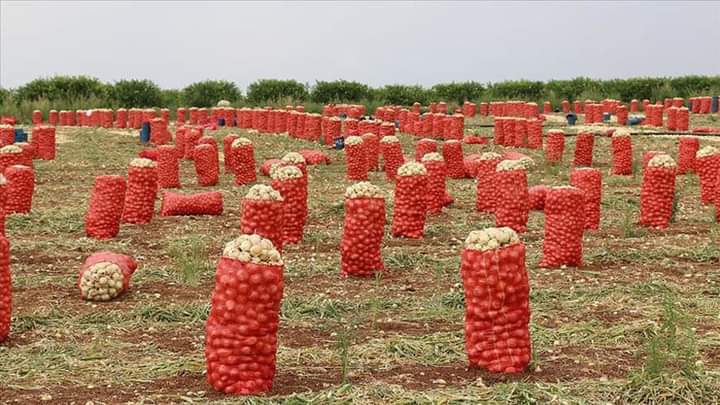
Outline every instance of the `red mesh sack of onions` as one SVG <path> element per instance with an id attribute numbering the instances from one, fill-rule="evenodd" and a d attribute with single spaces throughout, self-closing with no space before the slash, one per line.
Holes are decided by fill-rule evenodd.
<path id="1" fill-rule="evenodd" d="M 344 207 L 345 213 L 342 239 L 340 248 L 341 254 L 341 276 L 369 277 L 385 268 L 381 256 L 381 246 L 384 233 L 385 217 L 385 197 L 380 188 L 368 182 L 360 182 L 346 188 Z"/>
<path id="2" fill-rule="evenodd" d="M 589 167 L 592 166 L 593 156 L 594 134 L 587 132 L 582 132 L 582 131 L 577 134 L 576 139 L 575 151 L 573 164 L 576 166 L 585 166 Z"/>
<path id="3" fill-rule="evenodd" d="M 470 367 L 484 369 L 492 372 L 509 373 L 521 372 L 527 368 L 531 358 L 531 342 L 529 328 L 530 311 L 529 304 L 529 282 L 525 262 L 525 247 L 513 230 L 506 227 L 471 231 L 465 242 L 465 247 L 462 253 L 460 271 L 463 282 L 465 302 L 465 345 Z"/>
<path id="4" fill-rule="evenodd" d="M 381 150 L 383 157 L 385 174 L 387 179 L 392 180 L 396 178 L 399 167 L 403 165 L 405 160 L 400 142 L 398 138 L 394 136 L 387 136 L 382 138 L 380 142 L 381 146 Z"/>
<path id="5" fill-rule="evenodd" d="M 583 191 L 585 229 L 591 229 L 595 230 L 599 228 L 600 219 L 601 215 L 600 208 L 602 197 L 602 175 L 599 169 L 585 168 L 578 168 L 572 170 L 570 174 L 570 184 L 575 187 Z"/>
<path id="6" fill-rule="evenodd" d="M 272 187 L 280 192 L 283 199 L 283 244 L 293 244 L 302 241 L 305 223 L 306 223 L 308 210 L 307 206 L 308 186 L 307 177 L 295 166 L 282 166 L 271 172 L 272 179 Z"/>
<path id="7" fill-rule="evenodd" d="M 349 180 L 367 180 L 368 176 L 368 164 L 365 147 L 364 147 L 362 138 L 358 136 L 351 136 L 346 139 L 344 148 L 346 160 L 346 178 Z"/>
<path id="8" fill-rule="evenodd" d="M 123 211 L 126 188 L 126 182 L 124 177 L 120 176 L 96 176 L 94 187 L 91 194 L 89 206 L 85 219 L 86 236 L 100 239 L 114 238 L 119 233 L 120 223 Z"/>
<path id="9" fill-rule="evenodd" d="M 186 128 L 184 138 L 184 158 L 187 160 L 192 160 L 194 157 L 194 149 L 195 147 L 203 136 L 202 134 L 202 130 L 198 128 Z"/>
<path id="10" fill-rule="evenodd" d="M 666 152 L 662 151 L 647 151 L 643 153 L 642 160 L 642 171 L 643 175 L 644 173 L 647 168 L 649 161 L 656 156 L 662 154 L 667 154 Z"/>
<path id="11" fill-rule="evenodd" d="M 15 146 L 20 147 L 22 151 L 18 159 L 18 164 L 26 166 L 33 168 L 34 166 L 33 157 L 35 154 L 35 146 L 29 143 L 25 142 L 19 142 L 14 144 Z"/>
<path id="12" fill-rule="evenodd" d="M 550 130 L 547 134 L 547 140 L 546 144 L 545 153 L 546 162 L 561 162 L 564 149 L 565 139 L 565 133 L 561 130 Z"/>
<path id="13" fill-rule="evenodd" d="M 321 151 L 317 150 L 302 149 L 297 152 L 304 158 L 307 165 L 331 164 L 331 160 L 326 154 Z"/>
<path id="14" fill-rule="evenodd" d="M 56 131 L 55 127 L 43 126 L 37 126 L 39 127 L 34 127 L 32 131 L 31 142 L 35 146 L 37 155 L 38 158 L 44 160 L 51 160 L 55 159 L 56 153 Z"/>
<path id="15" fill-rule="evenodd" d="M 282 162 L 286 165 L 292 165 L 297 167 L 302 171 L 303 176 L 307 177 L 307 165 L 304 157 L 300 153 L 294 152 L 288 152 L 281 158 Z"/>
<path id="16" fill-rule="evenodd" d="M 481 155 L 479 154 L 471 154 L 464 158 L 465 177 L 475 178 L 477 175 L 477 170 L 478 170 L 477 166 L 478 162 L 477 161 Z"/>
<path id="17" fill-rule="evenodd" d="M 0 236 L 5 236 L 5 230 L 6 210 L 5 206 L 7 197 L 7 181 L 4 175 L 0 174 Z"/>
<path id="18" fill-rule="evenodd" d="M 417 141 L 415 149 L 415 160 L 420 162 L 425 154 L 433 152 L 437 152 L 437 142 L 432 139 L 424 138 Z"/>
<path id="19" fill-rule="evenodd" d="M 482 212 L 491 212 L 495 209 L 497 195 L 496 172 L 497 165 L 502 161 L 502 156 L 494 152 L 484 152 L 476 161 L 476 165 L 477 169 L 476 174 L 476 210 Z"/>
<path id="20" fill-rule="evenodd" d="M 243 234 L 257 234 L 271 241 L 276 248 L 281 252 L 283 245 L 283 201 L 282 197 L 278 191 L 269 186 L 261 184 L 258 184 L 251 187 L 247 194 L 241 201 L 242 211 L 240 229 Z"/>
<path id="21" fill-rule="evenodd" d="M 424 228 L 426 217 L 427 169 L 420 163 L 411 161 L 404 164 L 398 169 L 394 194 L 394 208 L 392 224 L 392 235 L 397 237 L 416 238 L 422 238 L 424 234 Z"/>
<path id="22" fill-rule="evenodd" d="M 518 232 L 526 232 L 529 212 L 529 201 L 527 181 L 526 167 L 522 160 L 503 160 L 497 165 L 495 177 L 496 191 L 496 197 L 494 210 L 496 223 L 496 226 L 501 227 L 507 226 Z"/>
<path id="23" fill-rule="evenodd" d="M 431 214 L 437 214 L 441 212 L 442 208 L 453 202 L 453 198 L 448 195 L 446 188 L 446 166 L 441 155 L 435 151 L 427 154 L 423 157 L 422 162 L 427 171 L 427 188 L 426 193 L 427 211 Z"/>
<path id="24" fill-rule="evenodd" d="M 23 149 L 16 145 L 12 144 L 0 148 L 0 172 L 4 172 L 6 168 L 11 166 L 20 164 L 23 159 Z"/>
<path id="25" fill-rule="evenodd" d="M 13 126 L 5 124 L 0 124 L 0 147 L 13 144 L 15 140 L 15 131 Z"/>
<path id="26" fill-rule="evenodd" d="M 4 176 L 7 182 L 5 190 L 5 214 L 7 215 L 15 213 L 26 214 L 31 212 L 32 202 L 34 192 L 35 178 L 34 170 L 30 167 L 19 165 L 8 166 L 4 171 Z"/>
<path id="27" fill-rule="evenodd" d="M 80 268 L 78 280 L 78 285 L 82 298 L 89 301 L 109 301 L 120 296 L 127 291 L 132 275 L 137 270 L 137 263 L 132 257 L 125 255 L 109 252 L 98 252 L 88 257 Z"/>
<path id="28" fill-rule="evenodd" d="M 158 176 L 158 188 L 179 188 L 181 187 L 179 175 L 179 159 L 175 146 L 165 145 L 158 146 L 157 170 Z"/>
<path id="29" fill-rule="evenodd" d="M 467 135 L 463 137 L 463 143 L 468 144 L 486 144 L 488 143 L 487 139 L 478 135 L 476 135 L 470 134 L 472 135 Z"/>
<path id="30" fill-rule="evenodd" d="M 273 167 L 279 167 L 283 164 L 282 160 L 278 159 L 267 159 L 261 166 L 260 171 L 262 175 L 266 176 L 270 176 L 270 174 L 273 169 Z"/>
<path id="31" fill-rule="evenodd" d="M 632 149 L 632 142 L 629 131 L 622 129 L 618 129 L 613 134 L 611 138 L 612 158 L 612 175 L 631 175 L 632 173 L 633 154 Z"/>
<path id="32" fill-rule="evenodd" d="M 193 152 L 195 169 L 197 176 L 198 185 L 206 187 L 207 186 L 213 186 L 217 184 L 219 179 L 219 164 L 216 150 L 210 144 L 200 144 L 195 147 Z"/>
<path id="33" fill-rule="evenodd" d="M 675 192 L 676 168 L 676 163 L 668 154 L 659 154 L 652 158 L 648 163 L 647 169 L 644 171 L 640 197 L 640 224 L 648 227 L 664 229 L 668 227 L 672 216 L 672 209 Z"/>
<path id="34" fill-rule="evenodd" d="M 204 215 L 221 215 L 223 212 L 223 200 L 222 193 L 218 191 L 209 192 L 190 194 L 183 194 L 171 192 L 164 192 L 162 196 L 161 211 L 161 216 L 181 216 Z"/>
<path id="35" fill-rule="evenodd" d="M 442 152 L 443 158 L 446 164 L 447 176 L 451 178 L 458 179 L 465 177 L 464 159 L 463 155 L 462 144 L 459 140 L 452 139 L 444 142 L 442 148 Z"/>
<path id="36" fill-rule="evenodd" d="M 507 118 L 502 121 L 503 125 L 503 131 L 504 145 L 509 146 L 515 146 L 515 118 Z"/>
<path id="37" fill-rule="evenodd" d="M 712 146 L 707 146 L 698 150 L 696 155 L 695 168 L 700 181 L 701 202 L 706 205 L 714 202 L 716 195 L 716 184 L 720 167 L 720 150 Z"/>
<path id="38" fill-rule="evenodd" d="M 539 185 L 528 188 L 529 208 L 530 210 L 539 211 L 543 211 L 545 206 L 545 200 L 547 192 L 549 188 L 543 185 Z"/>
<path id="39" fill-rule="evenodd" d="M 695 157 L 699 148 L 699 142 L 698 138 L 681 136 L 679 140 L 678 161 L 677 174 L 685 174 L 695 172 Z"/>
<path id="40" fill-rule="evenodd" d="M 143 224 L 151 221 L 154 211 L 154 203 L 156 198 L 157 188 L 157 174 L 156 163 L 148 159 L 139 158 L 131 160 L 128 171 L 128 179 L 122 218 L 123 223 Z"/>
<path id="41" fill-rule="evenodd" d="M 365 151 L 366 162 L 368 167 L 368 171 L 375 171 L 379 170 L 380 144 L 380 138 L 376 135 L 372 133 L 366 133 L 361 136 L 362 140 L 362 144 Z"/>
<path id="42" fill-rule="evenodd" d="M 0 236 L 0 344 L 7 338 L 11 329 L 12 311 L 12 287 L 10 267 L 10 248 L 8 240 L 4 236 Z"/>
<path id="43" fill-rule="evenodd" d="M 235 183 L 239 185 L 249 184 L 255 182 L 257 178 L 255 166 L 254 147 L 249 139 L 242 137 L 238 137 L 232 142 L 231 151 L 232 160 L 234 163 Z"/>
<path id="44" fill-rule="evenodd" d="M 527 144 L 527 135 L 528 123 L 527 119 L 523 118 L 519 118 L 515 120 L 515 136 L 513 146 L 518 147 L 525 147 Z"/>
<path id="45" fill-rule="evenodd" d="M 269 240 L 254 234 L 241 236 L 226 245 L 216 269 L 215 285 L 212 294 L 210 311 L 206 324 L 205 355 L 208 381 L 215 390 L 229 394 L 248 395 L 271 391 L 276 368 L 277 337 L 280 307 L 283 294 L 283 264 L 281 256 Z"/>
<path id="46" fill-rule="evenodd" d="M 580 189 L 569 186 L 551 187 L 547 192 L 544 211 L 545 215 L 545 225 L 543 247 L 543 255 L 539 267 L 555 268 L 563 265 L 581 267 L 583 262 L 582 255 L 583 234 L 585 227 L 583 193 Z"/>
<path id="47" fill-rule="evenodd" d="M 344 121 L 344 125 L 343 132 L 346 136 L 351 135 L 359 135 L 359 121 L 355 119 L 349 118 Z"/>
<path id="48" fill-rule="evenodd" d="M 235 163 L 234 159 L 234 155 L 232 152 L 232 143 L 241 136 L 234 134 L 229 134 L 223 138 L 223 160 L 225 173 L 234 173 Z"/>

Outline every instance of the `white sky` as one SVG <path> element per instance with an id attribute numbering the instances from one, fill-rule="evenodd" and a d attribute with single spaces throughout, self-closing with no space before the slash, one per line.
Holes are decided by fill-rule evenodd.
<path id="1" fill-rule="evenodd" d="M 396 2 L 374 3 L 350 2 L 203 2 L 181 1 L 136 2 L 126 1 L 40 2 L 0 0 L 0 87 L 15 87 L 40 76 L 87 74 L 110 82 L 126 78 L 151 79 L 164 88 L 179 88 L 196 81 L 207 79 L 230 79 L 243 88 L 259 78 L 295 79 L 304 82 L 341 79 L 355 80 L 375 86 L 393 83 L 432 85 L 439 82 L 471 80 L 483 82 L 513 79 L 566 79 L 582 75 L 597 78 L 699 74 L 720 74 L 720 2 L 502 2 Z"/>

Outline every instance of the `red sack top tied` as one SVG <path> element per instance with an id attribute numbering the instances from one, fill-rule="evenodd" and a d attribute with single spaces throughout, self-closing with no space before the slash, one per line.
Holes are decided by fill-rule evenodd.
<path id="1" fill-rule="evenodd" d="M 239 185 L 249 184 L 255 182 L 257 178 L 255 165 L 254 150 L 253 144 L 249 139 L 242 137 L 238 137 L 233 142 L 231 146 L 231 152 L 233 169 L 235 174 L 235 183 Z"/>
<path id="2" fill-rule="evenodd" d="M 547 193 L 545 203 L 545 226 L 543 246 L 543 255 L 539 266 L 553 268 L 564 265 L 582 267 L 582 240 L 585 227 L 583 193 L 580 189 L 570 186 L 551 187 Z"/>
<path id="3" fill-rule="evenodd" d="M 614 132 L 611 138 L 612 158 L 612 175 L 632 175 L 633 154 L 632 147 L 632 142 L 629 131 L 621 129 Z"/>
<path id="4" fill-rule="evenodd" d="M 223 212 L 223 200 L 222 193 L 218 191 L 209 192 L 190 194 L 182 194 L 171 192 L 164 192 L 162 196 L 161 211 L 161 216 L 207 215 L 221 215 Z"/>
<path id="5" fill-rule="evenodd" d="M 113 238 L 119 233 L 120 223 L 123 211 L 126 188 L 126 182 L 124 177 L 120 176 L 98 176 L 95 180 L 90 199 L 89 208 L 85 220 L 86 236 L 101 239 Z"/>
<path id="6" fill-rule="evenodd" d="M 564 149 L 565 137 L 565 133 L 561 130 L 550 130 L 547 134 L 547 139 L 545 152 L 546 162 L 558 162 L 562 161 L 562 157 Z"/>
<path id="7" fill-rule="evenodd" d="M 35 177 L 34 170 L 30 167 L 19 165 L 14 165 L 5 169 L 4 176 L 7 182 L 6 189 L 5 214 L 7 215 L 15 213 L 26 214 L 31 212 L 35 181 Z"/>
<path id="8" fill-rule="evenodd" d="M 587 168 L 579 168 L 571 171 L 570 176 L 570 184 L 583 192 L 584 207 L 585 229 L 591 229 L 595 230 L 599 228 L 600 218 L 600 206 L 602 198 L 602 175 L 599 169 Z"/>
<path id="9" fill-rule="evenodd" d="M 442 151 L 443 158 L 446 164 L 447 172 L 447 176 L 451 178 L 458 179 L 465 177 L 464 159 L 462 147 L 462 143 L 458 140 L 453 139 L 443 142 Z"/>
<path id="10" fill-rule="evenodd" d="M 547 193 L 549 187 L 542 185 L 538 185 L 529 188 L 528 192 L 529 202 L 529 209 L 536 211 L 543 211 L 545 206 L 545 201 Z"/>
<path id="11" fill-rule="evenodd" d="M 176 147 L 169 145 L 162 145 L 158 147 L 157 167 L 158 179 L 158 188 L 179 188 L 181 187 L 179 175 L 179 158 Z"/>
<path id="12" fill-rule="evenodd" d="M 588 167 L 592 166 L 593 158 L 594 134 L 587 132 L 579 132 L 576 137 L 576 140 L 574 160 L 573 164 L 576 166 L 584 166 Z"/>
<path id="13" fill-rule="evenodd" d="M 676 163 L 668 154 L 658 154 L 649 161 L 647 168 L 643 174 L 643 179 L 641 187 L 640 216 L 640 224 L 650 227 L 663 229 L 668 227 L 672 216 L 672 209 L 675 192 L 676 170 Z"/>
<path id="14" fill-rule="evenodd" d="M 132 257 L 125 255 L 109 252 L 98 252 L 88 257 L 80 268 L 78 280 L 78 286 L 83 299 L 91 301 L 109 301 L 123 294 L 129 287 L 130 280 L 132 275 L 137 270 L 137 263 Z"/>
<path id="15" fill-rule="evenodd" d="M 397 237 L 418 238 L 422 238 L 424 234 L 424 228 L 426 216 L 427 171 L 421 163 L 412 161 L 402 165 L 398 170 L 397 175 L 397 181 L 395 187 L 395 200 L 392 224 L 392 235 Z"/>
<path id="16" fill-rule="evenodd" d="M 346 178 L 349 180 L 367 180 L 368 176 L 368 161 L 366 153 L 366 149 L 362 138 L 358 136 L 349 136 L 345 141 L 345 146 L 344 148 L 346 160 Z"/>
<path id="17" fill-rule="evenodd" d="M 194 159 L 195 169 L 197 176 L 198 185 L 206 187 L 217 185 L 219 178 L 219 163 L 216 149 L 211 144 L 200 144 L 194 147 Z"/>
<path id="18" fill-rule="evenodd" d="M 484 152 L 476 161 L 476 211 L 492 212 L 495 207 L 497 195 L 497 185 L 495 179 L 497 166 L 502 160 L 502 156 L 494 152 Z"/>
<path id="19" fill-rule="evenodd" d="M 424 138 L 419 140 L 416 144 L 415 151 L 415 160 L 419 162 L 421 161 L 425 154 L 435 152 L 437 152 L 437 142 L 432 139 Z"/>
<path id="20" fill-rule="evenodd" d="M 377 134 L 370 133 L 366 133 L 361 136 L 363 142 L 363 146 L 365 150 L 365 154 L 369 171 L 377 171 L 379 168 L 380 146 L 380 139 Z"/>
<path id="21" fill-rule="evenodd" d="M 396 136 L 386 136 L 381 139 L 381 150 L 383 157 L 385 174 L 387 179 L 392 180 L 396 178 L 397 172 L 400 166 L 404 165 L 404 157 L 401 144 L 399 140 Z"/>
<path id="22" fill-rule="evenodd" d="M 450 204 L 454 200 L 448 194 L 446 188 L 446 166 L 441 155 L 435 151 L 424 155 L 422 162 L 426 169 L 428 177 L 426 195 L 426 205 L 428 213 L 437 214 L 441 212 L 442 208 Z"/>
<path id="23" fill-rule="evenodd" d="M 681 136 L 679 139 L 678 161 L 677 174 L 683 174 L 695 172 L 695 157 L 699 149 L 699 140 L 695 137 L 691 137 Z"/>
<path id="24" fill-rule="evenodd" d="M 707 146 L 699 149 L 696 155 L 695 167 L 700 181 L 701 203 L 707 205 L 713 203 L 715 199 L 718 174 L 720 171 L 720 150 L 712 146 Z"/>
<path id="25" fill-rule="evenodd" d="M 341 276 L 369 277 L 385 268 L 381 256 L 381 246 L 384 233 L 385 217 L 385 197 L 380 188 L 368 182 L 361 182 L 348 187 L 345 194 L 345 214 L 342 239 L 340 248 L 341 252 Z"/>
<path id="26" fill-rule="evenodd" d="M 283 198 L 283 244 L 292 243 L 299 243 L 302 239 L 308 211 L 307 205 L 308 187 L 307 177 L 295 166 L 283 166 L 271 172 L 272 180 L 272 187 L 279 192 Z"/>
<path id="27" fill-rule="evenodd" d="M 240 229 L 243 234 L 257 234 L 271 241 L 278 251 L 282 251 L 283 243 L 283 199 L 278 191 L 269 186 L 261 184 L 258 184 L 251 187 L 247 194 L 241 201 L 241 205 L 242 211 Z"/>
<path id="28" fill-rule="evenodd" d="M 123 223 L 127 223 L 142 224 L 151 222 L 154 212 L 154 206 L 157 190 L 157 174 L 156 163 L 148 159 L 137 158 L 130 162 L 128 173 L 128 180 L 122 217 Z"/>
<path id="29" fill-rule="evenodd" d="M 527 229 L 527 225 L 529 213 L 529 202 L 526 167 L 524 162 L 520 160 L 503 160 L 497 165 L 495 177 L 495 181 L 497 188 L 494 212 L 495 214 L 496 226 L 501 227 L 507 226 L 518 232 L 525 232 Z"/>

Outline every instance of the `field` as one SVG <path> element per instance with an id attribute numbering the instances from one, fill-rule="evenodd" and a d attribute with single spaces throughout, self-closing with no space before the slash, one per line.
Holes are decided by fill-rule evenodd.
<path id="1" fill-rule="evenodd" d="M 448 189 L 457 201 L 441 215 L 428 218 L 424 241 L 396 239 L 386 234 L 382 251 L 388 272 L 374 279 L 340 279 L 338 246 L 342 233 L 343 193 L 348 184 L 342 151 L 328 151 L 332 165 L 310 167 L 309 217 L 304 243 L 285 249 L 285 293 L 282 306 L 277 373 L 272 394 L 248 402 L 326 403 L 331 402 L 359 403 L 490 402 L 533 403 L 663 402 L 718 403 L 720 384 L 720 232 L 711 207 L 700 206 L 697 176 L 679 176 L 676 189 L 678 197 L 674 222 L 667 231 L 653 231 L 637 226 L 641 176 L 609 176 L 610 138 L 597 138 L 593 165 L 604 170 L 601 230 L 584 234 L 584 268 L 538 269 L 542 246 L 544 214 L 531 211 L 529 231 L 521 237 L 527 246 L 531 291 L 533 360 L 527 373 L 505 377 L 468 369 L 463 334 L 463 292 L 459 272 L 459 256 L 469 231 L 495 225 L 492 215 L 475 213 L 473 180 L 448 180 Z M 58 129 L 58 157 L 52 162 L 36 161 L 36 192 L 32 215 L 8 217 L 7 227 L 12 249 L 14 317 L 10 338 L 0 348 L 0 402 L 13 403 L 229 403 L 241 400 L 216 393 L 206 382 L 203 341 L 215 266 L 224 245 L 239 233 L 240 200 L 249 188 L 235 186 L 230 176 L 223 176 L 218 187 L 225 196 L 225 214 L 220 217 L 157 217 L 147 226 L 123 226 L 119 237 L 108 242 L 84 238 L 84 215 L 95 175 L 126 174 L 128 162 L 142 149 L 135 131 L 69 128 Z M 102 249 L 131 254 L 141 263 L 128 294 L 115 302 L 95 304 L 80 300 L 76 273 L 85 257 Z M 545 166 L 542 151 L 523 151 L 537 161 L 529 176 L 529 184 L 566 185 L 575 138 L 568 136 L 562 166 Z M 254 142 L 257 163 L 314 145 L 287 137 L 246 134 Z M 640 136 L 633 138 L 636 166 L 643 151 L 664 150 L 676 156 L 677 138 Z M 191 162 L 182 161 L 183 191 L 199 191 Z M 371 173 L 371 181 L 391 194 L 393 186 L 381 173 Z M 715 117 L 693 117 L 693 125 L 720 126 Z M 406 156 L 413 155 L 415 137 L 401 135 Z M 464 145 L 465 155 L 488 150 L 493 146 Z M 208 132 L 219 139 L 237 129 Z M 702 138 L 701 145 L 720 144 L 716 139 Z M 468 125 L 491 122 L 486 119 L 472 119 Z M 391 218 L 392 202 L 388 199 L 388 222 Z"/>

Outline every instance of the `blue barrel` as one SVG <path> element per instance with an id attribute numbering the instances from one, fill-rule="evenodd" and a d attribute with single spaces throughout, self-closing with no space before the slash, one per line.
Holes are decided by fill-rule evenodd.
<path id="1" fill-rule="evenodd" d="M 713 96 L 712 99 L 711 108 L 711 112 L 713 113 L 717 113 L 719 109 L 720 96 Z"/>
<path id="2" fill-rule="evenodd" d="M 335 139 L 335 149 L 339 150 L 344 149 L 344 139 L 343 137 L 339 137 Z"/>
<path id="3" fill-rule="evenodd" d="M 637 125 L 641 123 L 643 118 L 642 117 L 634 116 L 630 116 L 632 117 L 628 118 L 628 125 Z"/>
<path id="4" fill-rule="evenodd" d="M 140 133 L 140 139 L 141 143 L 148 143 L 150 140 L 150 132 L 151 134 L 150 127 L 150 123 L 148 122 L 143 122 L 142 127 Z"/>
<path id="5" fill-rule="evenodd" d="M 17 128 L 13 131 L 15 131 L 15 135 L 14 140 L 15 143 L 23 142 L 27 142 L 28 138 L 28 135 L 24 131 L 22 128 Z"/>
<path id="6" fill-rule="evenodd" d="M 689 98 L 687 101 L 687 106 L 688 110 L 692 111 L 692 102 Z"/>
<path id="7" fill-rule="evenodd" d="M 611 114 L 608 112 L 604 113 L 603 114 L 603 122 L 609 122 L 611 117 Z"/>
<path id="8" fill-rule="evenodd" d="M 566 119 L 569 126 L 572 126 L 576 124 L 577 119 L 577 115 L 574 113 L 569 113 L 566 115 Z"/>
<path id="9" fill-rule="evenodd" d="M 218 126 L 223 127 L 225 126 L 225 119 L 221 117 L 217 119 Z"/>

